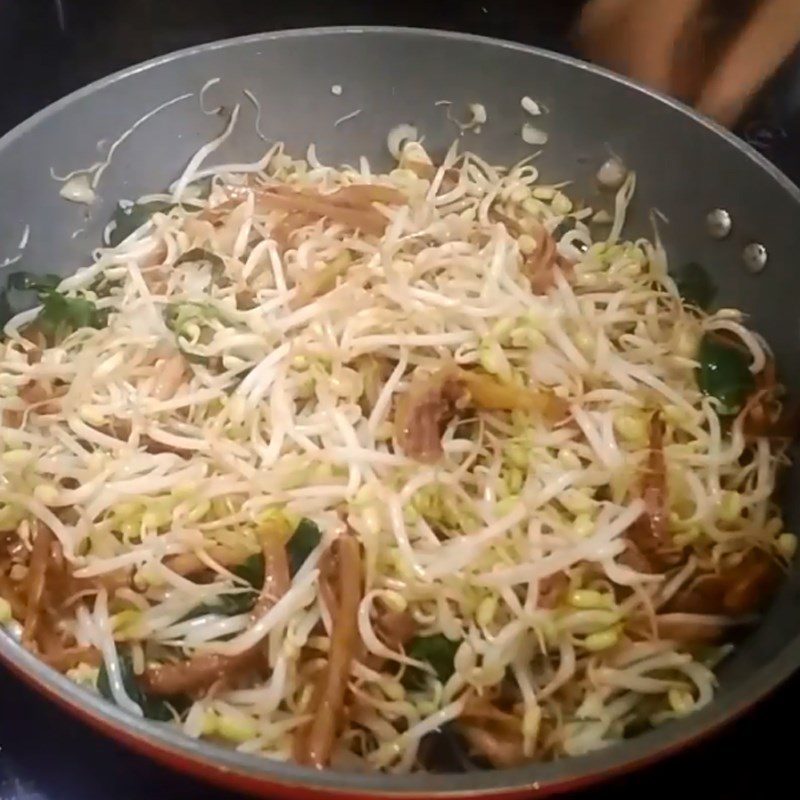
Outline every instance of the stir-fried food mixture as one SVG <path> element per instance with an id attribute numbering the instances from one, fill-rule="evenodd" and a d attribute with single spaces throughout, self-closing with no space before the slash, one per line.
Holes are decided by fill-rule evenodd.
<path id="1" fill-rule="evenodd" d="M 531 161 L 500 169 L 454 147 L 435 165 L 419 143 L 407 141 L 390 173 L 299 160 L 275 145 L 259 163 L 189 169 L 171 190 L 121 207 L 91 265 L 66 278 L 13 274 L 7 290 L 29 295 L 35 307 L 9 320 L 0 349 L 0 616 L 7 631 L 43 661 L 128 711 L 241 750 L 322 768 L 398 771 L 502 767 L 590 751 L 706 705 L 715 690 L 715 666 L 769 600 L 796 548 L 772 499 L 793 425 L 768 348 L 733 309 L 705 310 L 712 288 L 697 264 L 671 277 L 660 241 L 621 239 L 636 177 L 627 172 L 602 213 L 572 202 L 560 188 L 542 184 Z"/>

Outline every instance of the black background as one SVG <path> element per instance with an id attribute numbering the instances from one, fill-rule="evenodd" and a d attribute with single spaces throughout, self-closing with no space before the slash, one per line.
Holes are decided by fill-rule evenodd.
<path id="1" fill-rule="evenodd" d="M 561 50 L 569 50 L 567 34 L 579 3 L 573 0 L 433 0 L 423 3 L 412 0 L 346 0 L 319 2 L 253 0 L 0 0 L 0 134 L 52 101 L 90 81 L 150 57 L 198 43 L 265 30 L 333 24 L 389 24 L 449 29 L 513 39 Z M 0 668 L 0 800 L 212 800 L 237 800 L 233 795 L 186 779 L 131 754 L 49 705 Z M 794 724 L 800 703 L 800 678 L 796 678 L 769 700 L 710 741 L 644 771 L 591 791 L 573 795 L 581 800 L 654 797 L 757 798 L 799 794 L 793 780 L 798 742 Z M 800 177 L 800 83 L 796 66 L 791 64 L 771 87 L 738 131 L 797 181 Z"/>

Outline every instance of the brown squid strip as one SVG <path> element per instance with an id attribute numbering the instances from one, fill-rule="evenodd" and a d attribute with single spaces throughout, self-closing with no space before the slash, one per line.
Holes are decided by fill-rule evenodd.
<path id="1" fill-rule="evenodd" d="M 536 294 L 546 294 L 555 284 L 556 270 L 560 269 L 568 278 L 574 266 L 557 252 L 557 243 L 542 225 L 535 235 L 536 247 L 530 255 L 526 256 L 523 262 L 522 270 L 530 282 L 531 290 Z"/>
<path id="2" fill-rule="evenodd" d="M 387 205 L 401 205 L 407 202 L 406 196 L 399 190 L 390 186 L 367 184 L 356 184 L 341 188 L 330 194 L 320 195 L 323 199 L 334 204 L 363 209 L 365 205 L 377 202 Z"/>
<path id="3" fill-rule="evenodd" d="M 538 295 L 547 293 L 555 284 L 555 271 L 559 268 L 568 280 L 572 277 L 574 265 L 558 253 L 556 241 L 541 223 L 536 221 L 536 230 L 533 236 L 537 246 L 530 254 L 523 257 L 522 272 L 528 279 L 533 293 Z M 511 235 L 518 238 L 525 233 L 520 222 L 493 206 L 490 213 L 492 217 L 503 224 Z"/>
<path id="4" fill-rule="evenodd" d="M 372 207 L 372 203 L 377 202 L 387 205 L 407 203 L 405 195 L 394 187 L 380 185 L 360 184 L 343 187 L 326 195 L 313 190 L 299 191 L 286 186 L 254 187 L 250 189 L 232 186 L 227 187 L 228 200 L 202 213 L 203 218 L 215 219 L 244 200 L 246 192 L 253 190 L 258 208 L 285 211 L 287 215 L 273 228 L 272 235 L 282 249 L 287 249 L 291 233 L 323 216 L 334 222 L 375 235 L 382 235 L 389 220 Z"/>
<path id="5" fill-rule="evenodd" d="M 664 424 L 659 414 L 654 414 L 650 422 L 648 458 L 643 483 L 642 494 L 646 509 L 647 532 L 650 539 L 658 546 L 664 546 L 669 544 L 667 505 L 667 489 L 666 466 L 664 451 Z"/>
<path id="6" fill-rule="evenodd" d="M 382 235 L 388 223 L 388 219 L 370 206 L 361 208 L 342 205 L 330 201 L 321 195 L 314 195 L 298 192 L 281 192 L 265 189 L 255 189 L 256 203 L 259 209 L 279 210 L 291 213 L 300 211 L 327 218 L 334 222 L 374 235 Z"/>
<path id="7" fill-rule="evenodd" d="M 48 666 L 62 673 L 74 668 L 81 664 L 87 664 L 94 667 L 99 667 L 102 661 L 102 654 L 95 647 L 82 647 L 78 646 L 66 647 L 62 646 L 42 650 L 40 657 Z"/>
<path id="8" fill-rule="evenodd" d="M 310 224 L 315 221 L 316 217 L 312 214 L 302 211 L 288 213 L 271 231 L 272 238 L 276 241 L 282 251 L 287 249 L 289 245 L 291 235 L 297 230 Z"/>
<path id="9" fill-rule="evenodd" d="M 193 694 L 204 690 L 219 680 L 229 678 L 238 671 L 255 667 L 261 656 L 261 648 L 257 645 L 240 654 L 229 656 L 218 654 L 200 654 L 183 661 L 148 666 L 139 681 L 143 688 L 154 695 L 167 696 L 183 693 Z M 264 580 L 259 597 L 251 613 L 253 620 L 264 615 L 290 587 L 289 567 L 285 548 L 280 544 L 265 539 L 262 548 L 264 559 Z M 242 557 L 239 553 L 239 560 L 233 563 L 240 563 Z"/>
<path id="10" fill-rule="evenodd" d="M 774 360 L 770 358 L 761 372 L 756 375 L 756 387 L 737 417 L 737 424 L 741 425 L 744 436 L 749 440 L 763 437 L 787 443 L 795 439 L 800 431 L 800 406 L 797 402 L 785 403 L 782 398 L 783 388 L 778 381 Z"/>
<path id="11" fill-rule="evenodd" d="M 197 655 L 184 661 L 148 666 L 138 680 L 141 686 L 148 692 L 157 696 L 170 696 L 183 693 L 191 694 L 203 690 L 218 680 L 229 675 L 232 671 L 251 665 L 257 657 L 257 650 L 251 649 L 235 656 L 229 656 L 218 654 L 209 654 Z"/>
<path id="12" fill-rule="evenodd" d="M 736 617 L 757 612 L 762 609 L 772 596 L 783 571 L 768 554 L 760 550 L 752 550 L 736 565 L 722 566 L 718 572 L 700 575 L 676 594 L 665 607 L 664 611 L 698 614 L 716 614 Z"/>
<path id="13" fill-rule="evenodd" d="M 110 592 L 129 583 L 130 574 L 128 570 L 120 570 L 95 578 L 76 578 L 72 573 L 72 568 L 65 557 L 59 541 L 48 527 L 40 522 L 36 522 L 32 550 L 28 559 L 28 569 L 24 579 L 17 584 L 7 576 L 13 562 L 3 559 L 0 563 L 0 595 L 10 604 L 13 617 L 23 624 L 22 642 L 25 647 L 38 655 L 40 659 L 55 669 L 64 672 L 81 663 L 96 665 L 99 661 L 99 654 L 94 648 L 78 646 L 70 633 L 61 629 L 60 623 L 83 594 L 93 594 L 102 586 Z M 16 544 L 24 547 L 19 539 Z"/>
<path id="14" fill-rule="evenodd" d="M 46 586 L 46 576 L 50 554 L 51 544 L 54 540 L 54 536 L 50 529 L 42 523 L 37 521 L 28 571 L 25 582 L 27 586 L 27 598 L 22 637 L 22 641 L 25 646 L 31 648 L 35 646 L 37 632 L 42 612 L 41 608 Z"/>
<path id="15" fill-rule="evenodd" d="M 444 430 L 456 414 L 458 409 L 466 404 L 466 393 L 464 387 L 456 378 L 452 370 L 444 368 L 431 375 L 415 372 L 408 388 L 397 401 L 394 419 L 394 427 L 399 444 L 406 455 L 424 463 L 433 463 L 443 456 L 441 440 Z"/>
<path id="16" fill-rule="evenodd" d="M 648 455 L 641 482 L 641 495 L 645 505 L 645 509 L 642 514 L 631 526 L 625 535 L 629 542 L 629 555 L 624 559 L 632 568 L 649 573 L 659 572 L 675 563 L 680 557 L 680 553 L 673 543 L 668 528 L 668 491 L 663 439 L 665 428 L 661 415 L 657 411 L 651 418 L 649 430 L 649 446 Z"/>
<path id="17" fill-rule="evenodd" d="M 345 698 L 351 666 L 358 645 L 357 622 L 358 607 L 361 599 L 361 557 L 358 544 L 355 538 L 346 533 L 334 542 L 336 569 L 335 579 L 337 602 L 331 614 L 333 627 L 327 664 L 319 675 L 308 711 L 312 716 L 311 720 L 297 731 L 294 744 L 294 752 L 297 762 L 321 769 L 328 764 L 335 744 L 344 710 Z"/>
<path id="18" fill-rule="evenodd" d="M 258 599 L 251 614 L 254 619 L 263 616 L 275 603 L 281 597 L 290 589 L 291 580 L 285 546 L 281 543 L 265 540 L 262 546 L 264 561 L 264 582 Z"/>

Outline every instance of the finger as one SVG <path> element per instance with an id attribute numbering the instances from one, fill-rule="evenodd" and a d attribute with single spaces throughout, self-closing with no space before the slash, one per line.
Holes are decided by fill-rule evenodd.
<path id="1" fill-rule="evenodd" d="M 635 7 L 635 0 L 590 0 L 582 10 L 578 24 L 579 33 L 591 33 L 600 28 L 604 29 L 608 26 L 619 22 L 622 16 Z"/>
<path id="2" fill-rule="evenodd" d="M 576 38 L 583 55 L 591 60 L 621 72 L 626 70 L 627 59 L 625 43 L 625 28 L 628 16 L 635 7 L 635 0 L 591 0 L 583 8 L 575 29 Z"/>
<path id="3" fill-rule="evenodd" d="M 696 23 L 705 0 L 651 0 L 647 3 L 639 5 L 639 10 L 633 22 L 633 29 L 628 31 L 633 45 L 629 75 L 633 78 L 662 91 L 670 91 L 675 65 L 676 45 Z"/>
<path id="4" fill-rule="evenodd" d="M 697 103 L 698 110 L 726 125 L 732 125 L 741 115 L 751 100 L 800 43 L 800 2 L 796 0 L 766 0 L 754 14 L 741 33 L 730 46 L 704 86 Z"/>
<path id="5" fill-rule="evenodd" d="M 593 0 L 584 9 L 578 27 L 578 36 L 585 55 L 592 59 L 662 91 L 670 91 L 675 66 L 676 44 L 696 23 L 705 0 L 649 0 L 646 4 L 635 0 Z"/>

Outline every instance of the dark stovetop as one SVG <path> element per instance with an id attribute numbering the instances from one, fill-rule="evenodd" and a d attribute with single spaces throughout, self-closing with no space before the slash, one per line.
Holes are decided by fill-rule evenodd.
<path id="1" fill-rule="evenodd" d="M 565 33 L 579 0 L 440 0 L 424 3 L 388 3 L 383 0 L 341 0 L 337 3 L 296 0 L 286 4 L 257 0 L 0 0 L 0 134 L 69 91 L 111 72 L 162 53 L 206 41 L 265 30 L 330 24 L 389 24 L 452 29 L 524 41 L 557 49 L 567 49 Z M 43 700 L 0 668 L 0 800 L 144 800 L 151 797 L 163 800 L 237 800 L 232 795 L 169 772 L 103 738 Z M 702 791 L 707 799 L 772 796 L 771 785 L 789 788 L 795 772 L 793 758 L 796 745 L 788 733 L 800 700 L 800 676 L 757 709 L 712 740 L 643 772 L 579 796 L 588 799 L 660 796 Z M 776 82 L 742 130 L 742 134 L 796 180 L 800 182 L 800 85 L 792 68 Z"/>

